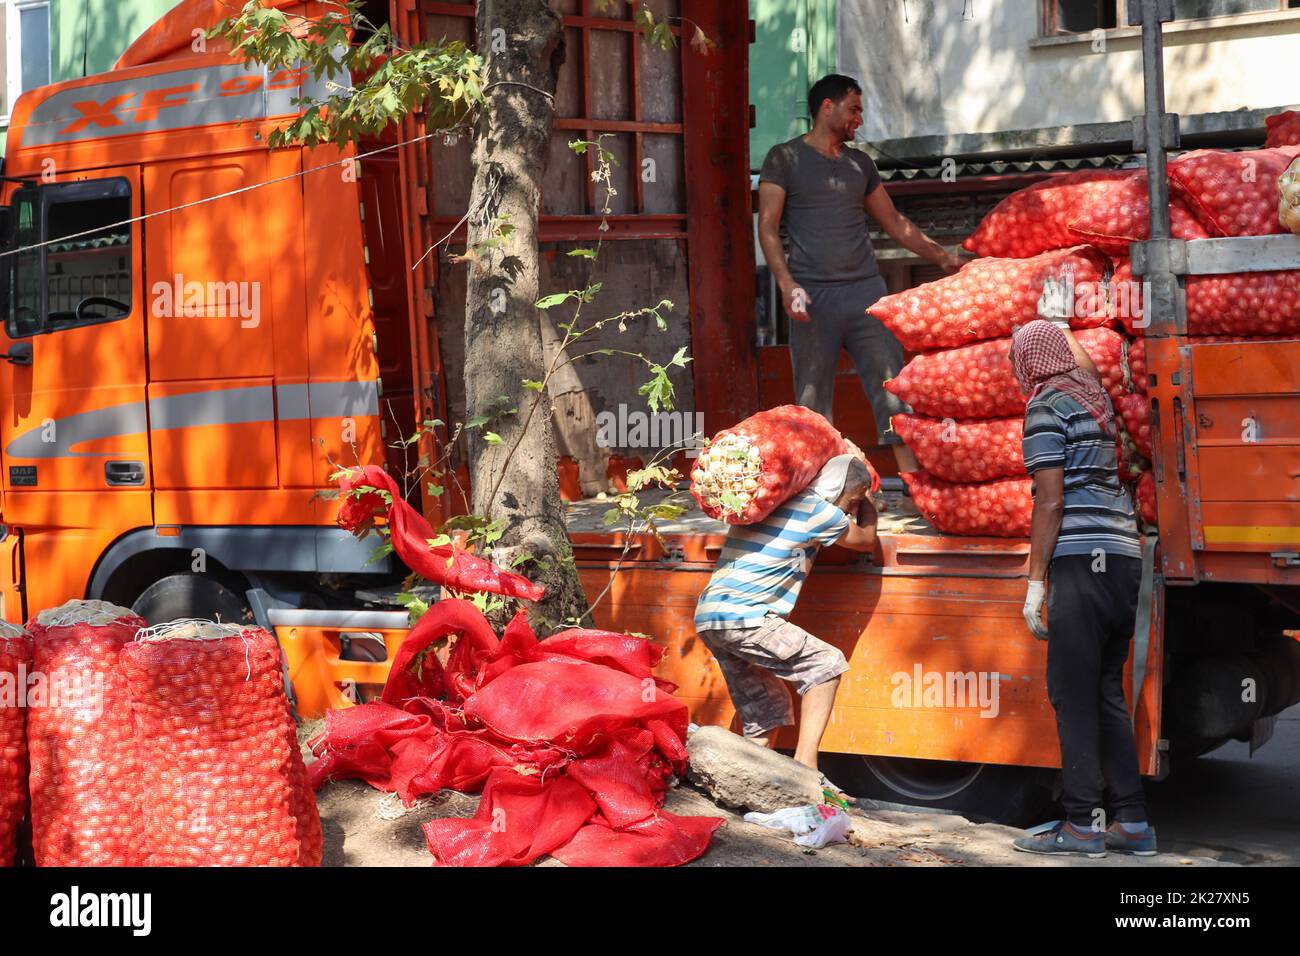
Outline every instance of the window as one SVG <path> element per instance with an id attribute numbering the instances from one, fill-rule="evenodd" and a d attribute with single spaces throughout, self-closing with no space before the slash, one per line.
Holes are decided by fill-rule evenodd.
<path id="1" fill-rule="evenodd" d="M 1128 25 L 1127 12 L 1127 0 L 1043 0 L 1043 19 L 1044 35 L 1052 35 L 1090 32 L 1097 29 L 1110 29 Z M 1300 9 L 1300 0 L 1175 0 L 1175 17 L 1179 20 L 1191 20 L 1222 16 L 1296 9 Z"/>
<path id="2" fill-rule="evenodd" d="M 51 46 L 49 6 L 48 0 L 3 0 L 6 41 L 6 84 L 3 114 L 7 118 L 19 96 L 24 92 L 51 83 Z"/>
<path id="3" fill-rule="evenodd" d="M 113 179 L 22 188 L 13 197 L 10 248 L 39 247 L 10 257 L 4 318 L 9 338 L 19 338 L 122 318 L 131 312 L 131 226 L 120 224 L 131 218 L 130 187 L 125 179 Z"/>

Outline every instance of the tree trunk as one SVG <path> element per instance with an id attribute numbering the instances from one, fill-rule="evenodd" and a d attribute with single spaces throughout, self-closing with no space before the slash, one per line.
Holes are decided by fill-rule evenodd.
<path id="1" fill-rule="evenodd" d="M 517 569 L 546 588 L 546 595 L 529 613 L 534 627 L 545 632 L 569 617 L 584 616 L 589 609 L 578 580 L 559 492 L 549 396 L 523 388 L 524 379 L 540 381 L 544 374 L 544 356 L 538 308 L 538 211 L 554 113 L 553 95 L 564 54 L 561 18 L 544 0 L 479 0 L 477 11 L 478 49 L 485 57 L 485 103 L 474 131 L 472 159 L 475 171 L 469 207 L 468 249 L 478 249 L 479 261 L 470 259 L 466 301 L 465 346 L 466 415 L 489 415 L 487 425 L 467 430 L 474 513 L 505 521 L 504 533 L 493 553 L 494 560 L 508 568 L 521 553 L 531 558 Z M 485 249 L 481 246 L 503 222 L 513 231 Z M 501 443 L 489 445 L 483 438 L 488 431 L 500 435 Z"/>

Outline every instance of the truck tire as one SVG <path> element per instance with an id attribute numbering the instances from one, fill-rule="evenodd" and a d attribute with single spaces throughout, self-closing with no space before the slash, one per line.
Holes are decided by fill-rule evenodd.
<path id="1" fill-rule="evenodd" d="M 178 573 L 160 579 L 149 586 L 132 604 L 132 610 L 144 618 L 151 626 L 184 618 L 195 618 L 253 625 L 254 621 L 252 611 L 241 591 L 210 575 Z"/>
<path id="2" fill-rule="evenodd" d="M 1051 811 L 1050 793 L 1044 783 L 1045 774 L 1037 768 L 857 755 L 823 755 L 826 775 L 851 795 L 873 801 L 956 813 L 978 822 L 994 822 L 1014 826 L 1024 826 L 1042 822 Z"/>

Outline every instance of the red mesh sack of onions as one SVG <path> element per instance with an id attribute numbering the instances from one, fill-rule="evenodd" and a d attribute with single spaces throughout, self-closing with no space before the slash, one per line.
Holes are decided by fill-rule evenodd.
<path id="1" fill-rule="evenodd" d="M 1153 526 L 1157 525 L 1157 518 L 1156 495 L 1154 477 L 1152 471 L 1145 471 L 1139 479 L 1135 487 L 1135 495 L 1139 516 L 1145 524 Z"/>
<path id="2" fill-rule="evenodd" d="M 1146 395 L 1148 378 L 1146 362 L 1146 341 L 1145 336 L 1139 335 L 1128 344 L 1128 362 L 1131 379 L 1135 392 Z"/>
<path id="3" fill-rule="evenodd" d="M 1094 202 L 1083 208 L 1069 227 L 1075 242 L 1088 243 L 1111 255 L 1128 256 L 1131 242 L 1148 240 L 1150 209 L 1146 171 L 1129 173 L 1127 178 L 1108 183 L 1108 188 Z M 1173 198 L 1170 202 L 1170 228 L 1173 238 L 1190 240 L 1210 238 L 1210 233 L 1181 199 Z"/>
<path id="4" fill-rule="evenodd" d="M 912 451 L 921 467 L 931 475 L 949 482 L 977 482 L 1025 474 L 1022 450 L 1023 418 L 1019 417 L 972 421 L 958 421 L 954 419 L 937 419 L 914 415 L 900 414 L 892 418 L 894 429 Z"/>
<path id="5" fill-rule="evenodd" d="M 1071 247 L 1079 242 L 1068 226 L 1084 211 L 1103 201 L 1112 185 L 1132 175 L 1128 170 L 1086 170 L 1056 176 L 1016 192 L 1005 198 L 984 217 L 973 234 L 963 243 L 963 247 L 977 255 L 1006 258 L 1028 258 L 1047 251 Z"/>
<path id="6" fill-rule="evenodd" d="M 32 653 L 31 642 L 26 630 L 0 620 L 0 867 L 12 866 L 16 860 L 17 832 L 27 810 L 28 766 L 25 723 L 25 691 Z"/>
<path id="7" fill-rule="evenodd" d="M 1010 336 L 960 347 L 917 355 L 892 379 L 886 381 L 883 386 L 904 401 L 918 414 L 941 419 L 989 419 L 1023 415 L 1026 399 L 1021 392 L 1010 361 Z M 1112 329 L 1095 328 L 1077 331 L 1076 339 L 1092 359 L 1113 401 L 1128 390 L 1123 337 Z"/>
<path id="8" fill-rule="evenodd" d="M 1077 329 L 1104 325 L 1109 321 L 1102 280 L 1110 261 L 1100 252 L 1084 245 L 1023 259 L 999 258 L 971 260 L 958 273 L 879 299 L 868 311 L 881 320 L 908 350 L 919 351 L 953 347 L 1009 335 L 1014 327 L 1036 319 L 1045 278 L 1062 276 L 1074 278 L 1075 315 L 1070 324 Z"/>
<path id="9" fill-rule="evenodd" d="M 119 667 L 119 652 L 146 622 L 128 610 L 105 602 L 75 600 L 39 613 L 28 626 L 33 642 L 33 675 L 39 677 L 43 699 L 38 707 L 34 689 L 29 688 L 27 730 L 33 849 L 37 866 L 140 866 L 146 863 L 140 805 L 140 771 L 127 688 Z"/>
<path id="10" fill-rule="evenodd" d="M 1263 336 L 1300 333 L 1300 270 L 1277 271 L 1189 277 L 1186 281 L 1187 297 L 1188 331 L 1191 335 Z"/>
<path id="11" fill-rule="evenodd" d="M 1266 132 L 1266 147 L 1300 146 L 1300 112 L 1288 110 L 1265 118 Z"/>
<path id="12" fill-rule="evenodd" d="M 182 621 L 145 629 L 122 651 L 122 668 L 128 685 L 143 766 L 142 799 L 150 866 L 320 866 L 322 847 L 321 824 L 296 737 L 295 723 L 283 687 L 280 649 L 275 638 L 262 629 L 200 621 Z"/>
<path id="13" fill-rule="evenodd" d="M 1115 404 L 1115 410 L 1140 455 L 1149 460 L 1152 456 L 1150 417 L 1151 411 L 1149 401 L 1146 395 L 1136 393 L 1120 397 Z"/>
<path id="14" fill-rule="evenodd" d="M 774 509 L 807 486 L 831 457 L 847 453 L 849 448 L 840 433 L 819 413 L 798 405 L 786 405 L 759 412 L 708 440 L 691 470 L 691 493 L 707 515 L 730 524 L 750 524 L 766 518 Z M 879 482 L 873 474 L 873 486 Z"/>
<path id="15" fill-rule="evenodd" d="M 1024 413 L 1025 401 L 1014 375 L 1009 357 L 1011 341 L 1008 337 L 917 355 L 912 358 L 895 377 L 886 381 L 884 387 L 908 404 L 916 413 L 936 418 L 976 419 L 1005 417 Z"/>
<path id="16" fill-rule="evenodd" d="M 1224 236 L 1276 235 L 1285 231 L 1278 219 L 1278 179 L 1300 152 L 1300 145 L 1239 152 L 1200 149 L 1183 155 L 1169 163 L 1168 172 L 1171 186 L 1213 235 Z"/>
<path id="17" fill-rule="evenodd" d="M 1186 278 L 1187 320 L 1188 335 L 1201 337 L 1215 336 L 1240 337 L 1288 336 L 1300 333 L 1300 270 L 1193 276 Z M 1130 263 L 1126 261 L 1118 266 L 1112 279 L 1112 312 L 1134 336 L 1144 334 L 1147 325 L 1142 298 L 1142 281 L 1132 275 Z"/>
<path id="18" fill-rule="evenodd" d="M 902 474 L 916 506 L 933 527 L 944 533 L 967 536 L 1023 537 L 1029 534 L 1032 511 L 1032 486 L 1030 477 L 1007 478 L 981 483 L 951 483 L 919 471 Z"/>

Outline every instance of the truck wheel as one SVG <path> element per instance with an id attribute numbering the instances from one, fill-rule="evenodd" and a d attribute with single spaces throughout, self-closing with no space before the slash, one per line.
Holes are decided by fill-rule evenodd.
<path id="1" fill-rule="evenodd" d="M 195 618 L 245 624 L 253 624 L 252 611 L 241 592 L 208 575 L 178 573 L 163 578 L 150 585 L 132 604 L 132 610 L 144 618 L 151 626 L 184 618 Z"/>
<path id="2" fill-rule="evenodd" d="M 834 759 L 826 761 L 826 774 L 852 795 L 872 800 L 935 810 L 953 811 L 980 822 L 990 821 L 1015 826 L 1041 822 L 1040 815 L 1050 811 L 1049 793 L 1039 780 L 1040 772 L 1034 768 L 875 756 L 833 755 Z"/>

